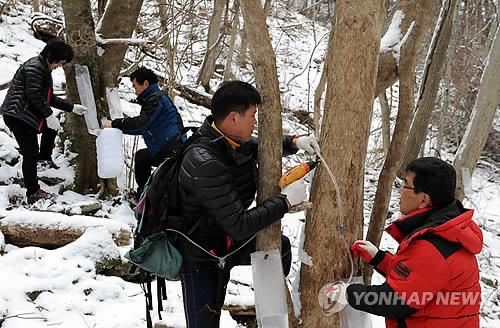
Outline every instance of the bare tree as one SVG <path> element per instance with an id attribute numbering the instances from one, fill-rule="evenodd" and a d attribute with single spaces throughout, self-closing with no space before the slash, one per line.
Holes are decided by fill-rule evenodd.
<path id="1" fill-rule="evenodd" d="M 110 0 L 98 28 L 103 41 L 99 46 L 96 41 L 96 34 L 89 0 L 84 1 L 78 0 L 62 0 L 62 6 L 65 17 L 66 38 L 75 50 L 75 63 L 82 64 L 89 67 L 97 110 L 99 119 L 108 115 L 105 93 L 106 87 L 113 87 L 117 85 L 120 69 L 128 45 L 127 41 L 106 42 L 107 39 L 130 38 L 135 26 L 142 4 L 142 0 Z M 76 171 L 75 176 L 74 189 L 79 192 L 88 192 L 95 189 L 98 180 L 97 175 L 95 149 L 87 146 L 94 143 L 93 137 L 89 136 L 81 117 L 71 116 L 67 117 L 66 130 L 66 135 L 71 142 L 70 151 L 79 154 L 75 159 Z M 78 101 L 78 95 L 74 78 L 74 67 L 70 65 L 66 70 L 68 97 L 74 101 Z M 101 182 L 101 195 L 104 196 L 109 193 L 113 194 L 117 192 L 115 179 L 108 179 Z"/>
<path id="2" fill-rule="evenodd" d="M 321 138 L 323 156 L 327 164 L 331 167 L 340 187 L 340 194 L 336 193 L 323 165 L 319 167 L 314 179 L 311 195 L 314 206 L 307 214 L 305 230 L 305 250 L 312 258 L 313 266 L 302 265 L 300 279 L 301 317 L 304 327 L 338 327 L 340 323 L 337 316 L 325 316 L 318 304 L 318 292 L 323 285 L 348 277 L 351 266 L 348 260 L 348 244 L 362 237 L 363 216 L 362 212 L 364 167 L 376 82 L 378 64 L 380 40 L 385 13 L 384 6 L 385 1 L 379 0 L 374 1 L 358 0 L 354 1 L 338 0 L 336 6 L 333 40 L 330 51 L 334 51 L 336 59 L 328 70 L 328 84 Z M 355 272 L 359 272 L 357 268 L 352 268 Z"/>
<path id="3" fill-rule="evenodd" d="M 407 31 L 407 35 L 402 40 L 400 57 L 399 72 L 399 108 L 393 135 L 383 167 L 379 176 L 377 188 L 373 205 L 366 239 L 377 245 L 379 245 L 387 215 L 392 188 L 392 183 L 396 175 L 403 154 L 405 141 L 408 135 L 408 131 L 413 114 L 416 77 L 416 65 L 419 51 L 422 45 L 423 38 L 427 30 L 435 8 L 435 0 L 414 1 L 410 0 L 405 1 L 398 1 L 398 9 L 395 15 L 399 13 L 404 15 L 405 19 L 412 22 Z M 365 266 L 365 281 L 370 281 L 371 275 L 373 271 L 371 267 Z"/>
<path id="4" fill-rule="evenodd" d="M 255 74 L 257 88 L 261 91 L 262 100 L 258 114 L 259 138 L 258 156 L 259 160 L 259 177 L 258 202 L 261 202 L 279 192 L 278 181 L 281 175 L 282 151 L 282 142 L 280 137 L 282 133 L 282 126 L 281 115 L 282 109 L 275 55 L 268 32 L 265 13 L 259 0 L 246 0 L 240 2 L 246 28 L 246 34 Z M 279 221 L 257 234 L 257 250 L 264 250 L 281 249 L 281 224 Z M 289 317 L 290 323 L 294 320 L 290 297 L 288 297 L 289 311 Z"/>
<path id="5" fill-rule="evenodd" d="M 457 151 L 454 162 L 454 166 L 457 172 L 457 199 L 463 199 L 464 195 L 464 187 L 463 178 L 464 174 L 472 175 L 477 162 L 484 146 L 494 118 L 497 106 L 500 102 L 500 85 L 498 82 L 500 78 L 500 30 L 498 27 L 495 36 L 481 81 L 479 91 L 473 111 L 472 118 L 468 125 L 464 136 Z"/>
<path id="6" fill-rule="evenodd" d="M 423 75 L 418 97 L 415 114 L 406 143 L 404 155 L 399 167 L 398 176 L 403 177 L 405 173 L 406 166 L 417 157 L 426 137 L 430 116 L 436 105 L 436 99 L 439 83 L 441 79 L 448 46 L 452 35 L 453 17 L 453 13 L 457 5 L 457 0 L 446 0 L 441 9 L 440 18 L 441 24 L 437 25 L 433 38 L 436 43 L 431 44 L 426 62 L 426 67 Z"/>
<path id="7" fill-rule="evenodd" d="M 233 19 L 231 28 L 231 32 L 229 45 L 227 53 L 227 57 L 226 62 L 224 73 L 224 80 L 228 80 L 233 78 L 232 67 L 233 57 L 236 40 L 239 28 L 239 0 L 235 0 L 233 8 Z"/>
<path id="8" fill-rule="evenodd" d="M 214 0 L 214 9 L 211 17 L 207 39 L 207 47 L 204 59 L 203 61 L 198 75 L 197 82 L 203 86 L 207 92 L 210 91 L 209 81 L 215 69 L 215 65 L 219 51 L 221 40 L 225 34 L 225 30 L 221 29 L 222 19 L 226 2 L 226 0 Z"/>

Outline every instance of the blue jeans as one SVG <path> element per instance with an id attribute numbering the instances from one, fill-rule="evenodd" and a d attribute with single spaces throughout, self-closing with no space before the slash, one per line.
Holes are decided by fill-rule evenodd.
<path id="1" fill-rule="evenodd" d="M 250 264 L 250 254 L 255 251 L 255 239 L 248 245 L 232 256 L 228 258 L 226 265 L 223 269 L 219 269 L 216 262 L 203 263 L 184 260 L 182 271 L 182 284 L 185 315 L 188 328 L 214 328 L 219 327 L 220 314 L 224 302 L 227 284 L 229 280 L 231 268 L 237 265 L 241 265 Z M 289 239 L 282 235 L 282 263 L 285 276 L 289 274 L 291 263 L 291 247 Z"/>

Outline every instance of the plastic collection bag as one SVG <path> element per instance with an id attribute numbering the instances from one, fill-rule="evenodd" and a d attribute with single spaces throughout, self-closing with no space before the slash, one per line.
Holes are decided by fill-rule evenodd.
<path id="1" fill-rule="evenodd" d="M 340 313 L 341 323 L 341 328 L 361 328 L 359 327 L 368 328 L 372 328 L 372 323 L 371 318 L 369 313 L 357 310 L 353 308 L 347 303 L 343 309 Z M 354 284 L 358 283 L 363 284 L 363 278 L 360 276 L 356 277 L 353 277 L 350 283 L 354 283 Z"/>
<path id="2" fill-rule="evenodd" d="M 280 251 L 276 249 L 269 251 L 259 251 L 251 254 L 251 260 L 254 288 L 256 315 L 259 328 L 288 328 L 288 314 L 283 271 L 282 266 Z"/>
<path id="3" fill-rule="evenodd" d="M 87 127 L 88 132 L 93 135 L 97 136 L 100 132 L 100 126 L 97 117 L 96 105 L 95 104 L 94 97 L 89 71 L 87 66 L 75 64 L 75 77 L 76 81 L 81 104 L 88 109 L 84 116 Z"/>
<path id="4" fill-rule="evenodd" d="M 117 119 L 119 118 L 123 118 L 123 113 L 121 108 L 120 97 L 117 88 L 112 88 L 106 87 L 106 94 L 107 102 L 109 109 L 111 120 Z"/>

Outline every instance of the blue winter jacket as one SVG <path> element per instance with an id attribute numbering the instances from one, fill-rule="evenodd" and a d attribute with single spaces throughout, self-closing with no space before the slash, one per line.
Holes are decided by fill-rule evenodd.
<path id="1" fill-rule="evenodd" d="M 112 127 L 122 130 L 124 134 L 138 135 L 142 135 L 150 153 L 154 156 L 170 141 L 178 135 L 182 129 L 182 121 L 175 107 L 167 96 L 160 90 L 159 86 L 155 83 L 146 88 L 137 98 L 138 103 L 142 106 L 141 111 L 139 116 L 112 120 Z"/>

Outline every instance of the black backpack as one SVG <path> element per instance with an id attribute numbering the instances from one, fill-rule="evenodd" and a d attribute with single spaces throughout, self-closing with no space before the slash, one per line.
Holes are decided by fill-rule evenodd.
<path id="1" fill-rule="evenodd" d="M 157 286 L 158 313 L 161 321 L 162 300 L 167 300 L 165 280 L 179 280 L 182 263 L 182 257 L 176 246 L 178 238 L 187 237 L 195 230 L 199 222 L 186 229 L 180 212 L 178 182 L 178 175 L 184 153 L 187 149 L 197 138 L 196 133 L 184 141 L 187 132 L 197 130 L 190 127 L 183 129 L 181 134 L 171 144 L 171 152 L 153 172 L 150 176 L 141 195 L 138 203 L 134 210 L 137 221 L 137 226 L 134 232 L 134 247 L 126 253 L 124 257 L 134 264 L 131 270 L 131 276 L 127 280 L 133 282 L 140 283 L 146 297 L 146 316 L 148 328 L 152 327 L 151 317 L 149 311 L 153 309 L 152 302 L 151 282 L 156 278 Z"/>

